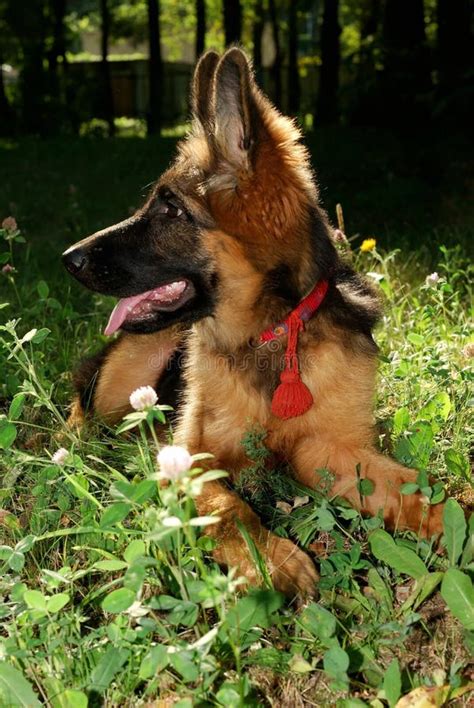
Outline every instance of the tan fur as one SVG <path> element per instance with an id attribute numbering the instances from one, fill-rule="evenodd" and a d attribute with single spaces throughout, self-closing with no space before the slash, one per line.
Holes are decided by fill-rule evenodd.
<path id="1" fill-rule="evenodd" d="M 137 388 L 141 386 L 155 386 L 162 373 L 171 355 L 182 337 L 181 329 L 169 330 L 148 335 L 125 335 L 112 350 L 101 368 L 95 391 L 94 402 L 94 408 L 99 417 L 109 424 L 116 424 L 128 413 L 132 410 L 129 401 L 130 394 Z"/>

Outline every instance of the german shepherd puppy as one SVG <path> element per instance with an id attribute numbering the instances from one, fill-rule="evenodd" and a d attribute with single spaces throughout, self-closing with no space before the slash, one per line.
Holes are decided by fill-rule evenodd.
<path id="1" fill-rule="evenodd" d="M 177 158 L 156 184 L 146 204 L 133 217 L 73 245 L 63 256 L 66 267 L 78 280 L 92 290 L 121 298 L 111 317 L 106 333 L 123 330 L 121 337 L 82 370 L 78 383 L 83 402 L 76 401 L 76 415 L 80 414 L 88 396 L 97 412 L 112 422 L 129 410 L 128 394 L 139 385 L 153 384 L 164 401 L 177 390 L 179 374 L 184 374 L 178 351 L 186 339 L 185 390 L 180 402 L 175 441 L 193 452 L 213 452 L 213 466 L 228 470 L 233 481 L 249 463 L 240 441 L 249 427 L 260 426 L 267 430 L 267 447 L 289 462 L 297 479 L 306 486 L 316 486 L 323 468 L 332 474 L 331 494 L 344 497 L 364 513 L 375 514 L 381 510 L 390 528 L 412 529 L 426 535 L 441 532 L 442 505 L 426 506 L 420 494 L 401 496 L 400 485 L 416 480 L 417 472 L 404 468 L 374 448 L 373 402 L 378 350 L 370 334 L 379 314 L 379 302 L 370 287 L 340 258 L 334 246 L 327 218 L 319 204 L 317 186 L 296 125 L 277 111 L 258 88 L 244 52 L 232 47 L 221 57 L 213 51 L 203 55 L 196 69 L 192 90 L 193 122 L 189 136 L 179 144 Z M 206 484 L 197 504 L 199 514 L 216 514 L 220 521 L 207 530 L 218 542 L 214 558 L 223 565 L 234 566 L 254 584 L 259 579 L 235 521 L 243 522 L 267 564 L 276 588 L 288 594 L 312 595 L 318 577 L 311 559 L 291 542 L 266 531 L 256 514 L 226 485 L 217 481 Z M 371 495 L 361 496 L 357 478 L 371 479 L 375 489 Z M 306 305 L 317 289 L 318 304 L 300 318 L 298 304 Z M 277 394 L 282 370 L 283 389 Z"/>

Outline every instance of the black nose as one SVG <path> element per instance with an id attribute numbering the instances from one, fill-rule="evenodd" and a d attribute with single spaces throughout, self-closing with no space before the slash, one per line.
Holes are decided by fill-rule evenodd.
<path id="1" fill-rule="evenodd" d="M 81 248 L 71 248 L 64 252 L 62 256 L 63 263 L 68 271 L 73 275 L 77 275 L 80 271 L 84 269 L 87 263 L 87 257 L 85 251 Z"/>

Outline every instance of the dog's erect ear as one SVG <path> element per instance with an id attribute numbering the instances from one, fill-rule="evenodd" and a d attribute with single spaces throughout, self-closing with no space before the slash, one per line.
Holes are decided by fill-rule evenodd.
<path id="1" fill-rule="evenodd" d="M 191 102 L 193 114 L 199 121 L 205 129 L 210 129 L 212 123 L 214 75 L 220 58 L 217 52 L 210 50 L 201 56 L 196 67 L 193 79 L 191 98 Z"/>
<path id="2" fill-rule="evenodd" d="M 254 133 L 258 129 L 259 119 L 255 98 L 257 91 L 249 62 L 245 54 L 239 48 L 232 48 L 225 53 L 218 65 L 215 76 L 214 117 L 214 135 L 217 147 L 223 156 L 230 162 L 237 166 L 244 166 L 248 164 L 248 152 L 254 138 Z"/>

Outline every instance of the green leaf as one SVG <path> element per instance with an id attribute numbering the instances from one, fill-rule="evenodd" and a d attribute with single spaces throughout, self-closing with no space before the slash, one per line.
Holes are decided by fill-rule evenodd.
<path id="1" fill-rule="evenodd" d="M 181 625 L 189 627 L 193 626 L 196 622 L 198 617 L 198 605 L 194 603 L 186 601 L 182 601 L 175 605 L 168 615 L 169 622 L 173 625 Z"/>
<path id="2" fill-rule="evenodd" d="M 136 598 L 136 593 L 128 588 L 123 588 L 115 590 L 105 597 L 101 604 L 103 610 L 112 613 L 119 613 L 125 611 L 132 605 Z"/>
<path id="3" fill-rule="evenodd" d="M 329 640 L 334 637 L 336 630 L 336 619 L 333 614 L 319 604 L 311 603 L 303 612 L 299 618 L 298 622 L 303 628 L 307 632 L 318 638 L 323 644 L 327 645 Z"/>
<path id="4" fill-rule="evenodd" d="M 367 478 L 363 478 L 358 481 L 357 485 L 360 496 L 365 496 L 369 496 L 373 494 L 375 487 L 375 485 L 373 481 Z"/>
<path id="5" fill-rule="evenodd" d="M 46 612 L 47 608 L 47 600 L 45 596 L 39 591 L 35 590 L 28 590 L 24 592 L 23 598 L 24 602 L 32 609 L 38 610 Z"/>
<path id="6" fill-rule="evenodd" d="M 428 570 L 423 562 L 415 552 L 409 549 L 397 545 L 392 537 L 386 532 L 380 529 L 378 529 L 369 536 L 369 541 L 372 553 L 379 560 L 384 562 L 398 572 L 417 579 L 428 573 Z"/>
<path id="7" fill-rule="evenodd" d="M 408 428 L 410 422 L 409 409 L 404 407 L 397 410 L 394 415 L 393 424 L 393 428 L 392 432 L 394 437 L 399 437 L 402 432 Z"/>
<path id="8" fill-rule="evenodd" d="M 14 421 L 18 419 L 23 409 L 26 398 L 26 394 L 20 393 L 15 396 L 12 401 L 9 408 L 8 417 L 9 419 Z"/>
<path id="9" fill-rule="evenodd" d="M 369 586 L 373 589 L 375 597 L 387 614 L 393 610 L 393 601 L 391 591 L 383 579 L 375 568 L 370 568 L 368 572 L 368 578 Z"/>
<path id="10" fill-rule="evenodd" d="M 50 333 L 52 331 L 47 328 L 42 328 L 36 332 L 32 338 L 32 342 L 36 344 L 43 342 Z"/>
<path id="11" fill-rule="evenodd" d="M 101 518 L 99 523 L 101 528 L 104 528 L 112 526 L 123 521 L 131 510 L 131 505 L 127 503 L 123 502 L 117 502 L 112 505 L 106 509 Z"/>
<path id="12" fill-rule="evenodd" d="M 16 572 L 20 572 L 24 566 L 25 562 L 25 557 L 23 553 L 15 550 L 11 554 L 7 561 L 10 568 Z"/>
<path id="13" fill-rule="evenodd" d="M 0 448 L 5 450 L 11 447 L 17 436 L 17 432 L 16 428 L 14 424 L 4 419 L 0 419 Z"/>
<path id="14" fill-rule="evenodd" d="M 239 690 L 238 684 L 232 684 L 227 682 L 222 685 L 218 692 L 217 691 L 216 697 L 220 705 L 224 706 L 227 708 L 241 708 L 242 704 L 241 696 Z"/>
<path id="15" fill-rule="evenodd" d="M 472 582 L 468 575 L 459 570 L 451 567 L 445 574 L 441 587 L 441 594 L 453 615 L 469 630 L 474 630 L 474 587 Z"/>
<path id="16" fill-rule="evenodd" d="M 411 495 L 416 493 L 419 489 L 418 484 L 414 483 L 409 483 L 409 482 L 403 484 L 400 489 L 401 494 L 406 495 Z"/>
<path id="17" fill-rule="evenodd" d="M 433 430 L 429 422 L 422 421 L 412 427 L 397 443 L 394 450 L 394 455 L 398 461 L 405 465 L 413 467 L 420 470 L 426 469 L 430 458 L 433 447 Z"/>
<path id="18" fill-rule="evenodd" d="M 466 535 L 467 526 L 463 510 L 459 504 L 455 499 L 451 498 L 446 501 L 443 512 L 443 528 L 444 532 L 443 539 L 451 566 L 455 566 L 462 552 Z"/>
<path id="19" fill-rule="evenodd" d="M 141 540 L 132 540 L 127 547 L 124 552 L 123 556 L 127 563 L 131 564 L 135 560 L 140 557 L 144 556 L 146 553 L 146 548 L 145 543 Z"/>
<path id="20" fill-rule="evenodd" d="M 425 340 L 423 336 L 412 332 L 407 333 L 407 340 L 416 345 L 417 346 L 421 346 L 424 344 Z"/>
<path id="21" fill-rule="evenodd" d="M 113 572 L 127 568 L 129 566 L 126 562 L 115 559 L 107 559 L 109 560 L 98 561 L 94 563 L 93 568 L 100 570 L 109 571 Z"/>
<path id="22" fill-rule="evenodd" d="M 57 704 L 59 708 L 87 708 L 88 704 L 88 698 L 86 694 L 81 691 L 71 689 L 67 689 L 61 694 L 57 698 L 59 699 Z M 53 701 L 53 708 L 57 708 L 56 707 Z"/>
<path id="23" fill-rule="evenodd" d="M 463 477 L 468 480 L 470 479 L 470 468 L 469 459 L 453 449 L 449 449 L 445 451 L 444 456 L 445 461 L 448 471 L 454 475 L 459 477 Z"/>
<path id="24" fill-rule="evenodd" d="M 390 707 L 391 708 L 395 706 L 401 694 L 401 674 L 398 661 L 395 657 L 389 665 L 385 673 L 383 684 L 383 688 L 385 695 Z"/>
<path id="25" fill-rule="evenodd" d="M 255 590 L 245 597 L 239 599 L 234 607 L 230 608 L 225 622 L 227 626 L 240 632 L 245 632 L 256 626 L 263 628 L 267 628 L 273 624 L 273 614 L 284 604 L 284 596 L 276 591 L 270 590 Z"/>
<path id="26" fill-rule="evenodd" d="M 126 574 L 124 575 L 123 582 L 124 587 L 129 589 L 136 593 L 138 593 L 142 586 L 146 576 L 147 567 L 143 563 L 138 560 L 134 563 L 128 567 Z"/>
<path id="27" fill-rule="evenodd" d="M 181 675 L 185 682 L 194 682 L 200 677 L 200 669 L 191 651 L 183 651 L 170 654 L 169 656 L 171 665 Z"/>
<path id="28" fill-rule="evenodd" d="M 168 648 L 163 645 L 156 645 L 149 650 L 141 662 L 139 673 L 139 678 L 143 680 L 153 677 L 159 672 L 160 672 L 169 664 Z"/>
<path id="29" fill-rule="evenodd" d="M 103 693 L 108 687 L 116 674 L 130 657 L 130 650 L 111 646 L 102 656 L 90 675 L 88 685 L 88 689 Z"/>
<path id="30" fill-rule="evenodd" d="M 329 676 L 337 680 L 345 677 L 350 662 L 348 654 L 339 646 L 334 646 L 325 652 L 323 659 L 323 663 L 324 669 Z"/>
<path id="31" fill-rule="evenodd" d="M 59 593 L 52 596 L 47 599 L 47 609 L 49 613 L 56 613 L 60 611 L 69 601 L 70 597 L 68 593 Z"/>
<path id="32" fill-rule="evenodd" d="M 16 708 L 41 708 L 41 704 L 35 694 L 31 685 L 17 669 L 2 661 L 0 664 L 0 696 L 2 699 L 1 703 L 5 706 L 13 706 Z"/>
<path id="33" fill-rule="evenodd" d="M 38 282 L 37 287 L 37 291 L 40 297 L 40 298 L 45 299 L 48 297 L 49 293 L 49 288 L 46 282 L 42 280 Z"/>

